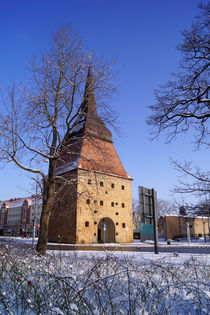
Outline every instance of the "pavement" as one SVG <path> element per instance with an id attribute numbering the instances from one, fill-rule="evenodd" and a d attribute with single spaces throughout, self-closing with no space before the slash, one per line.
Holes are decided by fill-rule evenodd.
<path id="1" fill-rule="evenodd" d="M 152 241 L 139 242 L 141 241 L 135 239 L 134 243 L 124 244 L 119 244 L 115 243 L 111 244 L 68 244 L 48 243 L 47 248 L 49 250 L 57 250 L 80 251 L 114 251 L 149 252 L 154 252 L 154 246 Z M 160 240 L 158 246 L 158 252 L 179 253 L 185 253 L 206 254 L 210 254 L 210 242 L 205 243 L 204 240 L 199 240 L 193 241 L 189 244 L 185 241 L 176 242 L 172 240 L 168 246 L 166 241 Z M 32 248 L 32 239 L 11 237 L 0 236 L 0 243 L 9 245 L 14 246 L 20 248 Z M 36 238 L 35 243 L 38 242 Z"/>

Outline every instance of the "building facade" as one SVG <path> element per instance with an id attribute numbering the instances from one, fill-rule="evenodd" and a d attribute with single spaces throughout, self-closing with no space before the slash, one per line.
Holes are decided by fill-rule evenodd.
<path id="1" fill-rule="evenodd" d="M 163 236 L 164 234 L 166 241 L 167 239 L 186 238 L 187 236 L 187 226 L 189 223 L 190 233 L 191 237 L 196 237 L 207 235 L 209 235 L 210 231 L 210 225 L 209 218 L 207 217 L 191 217 L 176 215 L 170 216 L 172 215 L 167 215 L 165 216 L 160 218 L 159 221 L 159 229 L 161 236 Z"/>
<path id="2" fill-rule="evenodd" d="M 10 200 L 2 201 L 0 203 L 0 235 L 6 235 L 17 236 L 21 235 L 24 236 L 28 235 L 32 235 L 34 223 L 36 228 L 40 222 L 40 218 L 42 209 L 42 197 L 38 196 L 33 195 L 33 196 L 25 198 L 11 198 Z"/>
<path id="3" fill-rule="evenodd" d="M 56 174 L 60 177 L 67 179 L 69 184 L 60 189 L 59 181 L 57 184 L 57 190 L 56 197 L 49 225 L 49 233 L 48 237 L 49 241 L 69 243 L 85 244 L 96 243 L 124 243 L 133 241 L 132 202 L 132 196 L 131 187 L 132 179 L 125 170 L 118 156 L 113 144 L 112 135 L 102 120 L 98 116 L 94 93 L 93 82 L 91 67 L 89 67 L 81 114 L 77 125 L 70 133 L 61 158 L 57 164 Z"/>

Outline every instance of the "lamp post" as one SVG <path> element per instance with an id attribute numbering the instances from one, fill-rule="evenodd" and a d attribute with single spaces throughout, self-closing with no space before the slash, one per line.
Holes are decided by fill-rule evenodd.
<path id="1" fill-rule="evenodd" d="M 157 215 L 157 194 L 155 190 L 153 189 L 151 190 L 152 194 L 153 208 L 153 221 L 154 237 L 154 253 L 157 254 L 159 253 L 158 246 L 158 232 Z"/>
<path id="2" fill-rule="evenodd" d="M 205 227 L 205 221 L 202 216 L 203 229 L 204 241 L 206 244 L 206 240 Z"/>
<path id="3" fill-rule="evenodd" d="M 188 243 L 189 245 L 191 241 L 190 236 L 190 226 L 189 222 L 186 223 L 187 227 L 187 237 Z"/>
<path id="4" fill-rule="evenodd" d="M 22 234 L 21 232 L 22 235 L 21 235 L 23 239 L 26 235 L 26 218 L 27 220 L 26 215 L 26 209 L 24 204 L 23 211 L 23 215 L 21 225 Z"/>
<path id="5" fill-rule="evenodd" d="M 33 230 L 32 245 L 32 250 L 34 250 L 34 244 L 36 229 L 36 222 L 37 206 L 37 202 L 38 186 L 38 175 L 37 173 L 36 184 L 35 200 L 34 208 L 33 223 Z M 40 163 L 38 160 L 38 168 L 40 164 Z"/>
<path id="6" fill-rule="evenodd" d="M 209 208 L 210 195 L 208 186 L 206 186 L 205 200 L 206 204 L 206 214 L 208 217 L 208 230 L 207 234 L 209 239 L 210 239 L 210 206 Z M 206 238 L 205 236 L 205 240 L 206 242 Z M 202 220 L 203 222 L 203 217 Z M 204 229 L 205 231 L 205 226 Z"/>
<path id="7" fill-rule="evenodd" d="M 35 236 L 36 230 L 36 216 L 37 210 L 36 212 L 37 208 L 37 182 L 36 185 L 36 189 L 35 202 L 34 206 L 33 221 L 33 230 L 32 245 L 32 250 L 34 250 L 34 242 L 35 238 L 36 234 Z"/>

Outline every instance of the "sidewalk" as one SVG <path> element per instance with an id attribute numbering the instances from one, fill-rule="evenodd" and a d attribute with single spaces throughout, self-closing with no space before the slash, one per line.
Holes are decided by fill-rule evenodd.
<path id="1" fill-rule="evenodd" d="M 121 244 L 115 243 L 107 244 L 109 243 L 95 244 L 76 244 L 52 243 L 48 243 L 47 248 L 49 250 L 56 250 L 79 251 L 121 251 L 144 252 L 150 252 L 154 251 L 154 242 L 149 240 L 144 242 L 139 242 L 141 241 L 135 239 L 133 243 Z M 170 244 L 169 246 L 165 240 L 159 240 L 158 248 L 160 252 L 188 252 L 206 254 L 210 254 L 210 242 L 206 243 L 202 240 L 193 240 L 189 245 L 187 241 L 176 241 L 170 240 Z M 32 238 L 24 238 L 12 237 L 0 236 L 0 242 L 3 244 L 8 244 L 12 246 L 30 248 L 32 245 Z M 37 237 L 34 242 L 37 243 Z"/>

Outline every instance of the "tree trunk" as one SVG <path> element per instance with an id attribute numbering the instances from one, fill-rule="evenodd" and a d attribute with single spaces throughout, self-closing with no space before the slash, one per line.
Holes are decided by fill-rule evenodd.
<path id="1" fill-rule="evenodd" d="M 55 182 L 54 178 L 55 174 L 56 161 L 54 160 L 55 161 L 50 161 L 49 170 L 48 182 L 47 182 L 44 190 L 43 203 L 41 218 L 40 223 L 40 232 L 38 241 L 36 249 L 39 254 L 44 255 L 46 254 L 48 238 L 48 234 L 49 222 L 52 211 L 53 201 L 54 203 L 55 191 Z"/>

